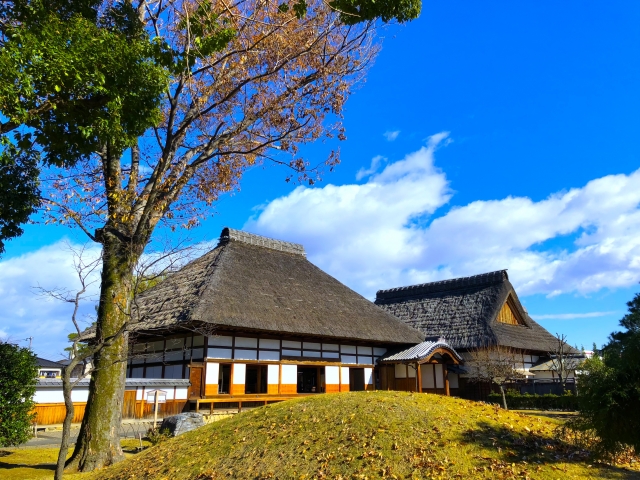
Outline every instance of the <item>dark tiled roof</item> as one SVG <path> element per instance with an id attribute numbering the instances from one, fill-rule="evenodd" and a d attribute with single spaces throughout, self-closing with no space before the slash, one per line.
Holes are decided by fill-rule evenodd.
<path id="1" fill-rule="evenodd" d="M 221 327 L 306 336 L 316 336 L 400 344 L 413 344 L 421 342 L 424 338 L 422 334 L 350 289 L 305 259 L 303 246 L 256 236 L 224 228 L 218 246 L 138 297 L 136 301 L 141 322 L 135 329 L 142 330 L 177 327 L 183 322 L 204 322 Z"/>
<path id="2" fill-rule="evenodd" d="M 63 364 L 38 357 L 36 357 L 36 362 L 39 368 L 52 368 L 61 369 L 65 366 Z"/>
<path id="3" fill-rule="evenodd" d="M 142 379 L 126 378 L 125 386 L 126 388 L 139 386 L 152 387 L 171 387 L 175 386 L 180 387 L 190 386 L 190 379 Z M 41 387 L 61 388 L 63 383 L 61 379 L 37 379 L 37 387 Z M 83 378 L 77 382 L 76 386 L 83 387 L 88 387 L 90 383 L 90 378 Z"/>
<path id="4" fill-rule="evenodd" d="M 455 349 L 463 350 L 492 345 L 499 345 L 526 350 L 546 353 L 554 350 L 557 342 L 556 338 L 533 320 L 529 316 L 520 303 L 515 291 L 508 278 L 506 269 L 474 276 L 378 291 L 375 303 L 410 325 L 420 330 L 427 336 L 442 336 Z M 497 322 L 497 314 L 510 295 L 513 300 L 513 304 L 526 325 L 513 325 Z"/>

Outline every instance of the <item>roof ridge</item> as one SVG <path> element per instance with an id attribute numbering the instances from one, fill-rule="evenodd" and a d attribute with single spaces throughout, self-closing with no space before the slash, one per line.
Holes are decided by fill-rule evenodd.
<path id="1" fill-rule="evenodd" d="M 306 257 L 306 253 L 303 245 L 270 238 L 226 227 L 222 231 L 220 237 L 220 243 L 225 244 L 231 241 L 238 241 L 244 243 L 255 245 L 275 250 L 282 251 L 299 255 Z"/>
<path id="2" fill-rule="evenodd" d="M 436 292 L 446 291 L 473 286 L 488 285 L 502 283 L 508 279 L 507 269 L 495 271 L 466 277 L 462 277 L 414 285 L 376 291 L 376 301 L 385 299 L 389 299 Z"/>

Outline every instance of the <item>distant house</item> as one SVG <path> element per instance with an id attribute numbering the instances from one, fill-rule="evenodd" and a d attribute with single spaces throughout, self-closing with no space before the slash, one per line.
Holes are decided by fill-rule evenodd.
<path id="1" fill-rule="evenodd" d="M 510 347 L 520 353 L 521 362 L 517 366 L 524 376 L 532 381 L 543 371 L 533 369 L 534 366 L 547 362 L 559 343 L 556 338 L 531 318 L 521 304 L 505 270 L 473 276 L 377 291 L 375 303 L 407 324 L 430 336 L 439 336 L 464 357 L 474 349 L 496 346 Z M 475 398 L 480 395 L 476 385 L 470 385 L 463 376 L 459 379 L 457 374 L 465 371 L 453 366 L 450 373 L 451 387 L 457 395 Z M 568 347 L 570 354 L 579 354 L 578 350 Z M 548 377 L 545 372 L 541 377 Z"/>
<path id="2" fill-rule="evenodd" d="M 51 361 L 40 357 L 36 357 L 36 361 L 38 368 L 38 377 L 43 378 L 57 378 L 61 376 L 64 365 L 58 362 Z"/>

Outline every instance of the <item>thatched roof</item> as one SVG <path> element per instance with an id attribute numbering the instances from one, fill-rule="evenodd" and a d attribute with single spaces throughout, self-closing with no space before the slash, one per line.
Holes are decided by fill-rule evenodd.
<path id="1" fill-rule="evenodd" d="M 375 303 L 406 323 L 420 330 L 427 336 L 442 336 L 455 349 L 461 350 L 493 345 L 498 345 L 536 352 L 548 353 L 554 350 L 557 343 L 557 339 L 531 318 L 521 304 L 505 270 L 501 270 L 474 276 L 378 291 Z M 523 321 L 524 325 L 514 325 L 497 322 L 498 313 L 510 296 L 512 306 Z"/>
<path id="2" fill-rule="evenodd" d="M 423 341 L 423 335 L 347 287 L 308 261 L 302 246 L 225 228 L 216 248 L 190 263 L 154 287 L 141 294 L 136 300 L 141 321 L 136 330 L 180 327 L 181 323 L 204 322 L 225 329 L 238 329 L 301 336 L 325 337 L 400 344 L 413 344 Z"/>

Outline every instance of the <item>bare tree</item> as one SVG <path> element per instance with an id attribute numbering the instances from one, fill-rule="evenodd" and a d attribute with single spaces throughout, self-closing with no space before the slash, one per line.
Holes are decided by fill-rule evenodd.
<path id="1" fill-rule="evenodd" d="M 567 342 L 567 335 L 556 333 L 556 342 L 553 351 L 549 352 L 551 371 L 557 373 L 563 393 L 565 390 L 568 377 L 572 371 L 573 373 L 581 360 L 572 351 L 572 349 Z"/>
<path id="2" fill-rule="evenodd" d="M 505 385 L 523 377 L 522 373 L 518 371 L 517 366 L 521 361 L 521 357 L 519 352 L 512 348 L 495 345 L 496 346 L 480 347 L 469 352 L 469 358 L 465 364 L 469 376 L 469 380 L 473 382 L 486 382 L 497 385 L 499 387 L 502 397 L 504 410 L 508 410 L 505 391 Z"/>

